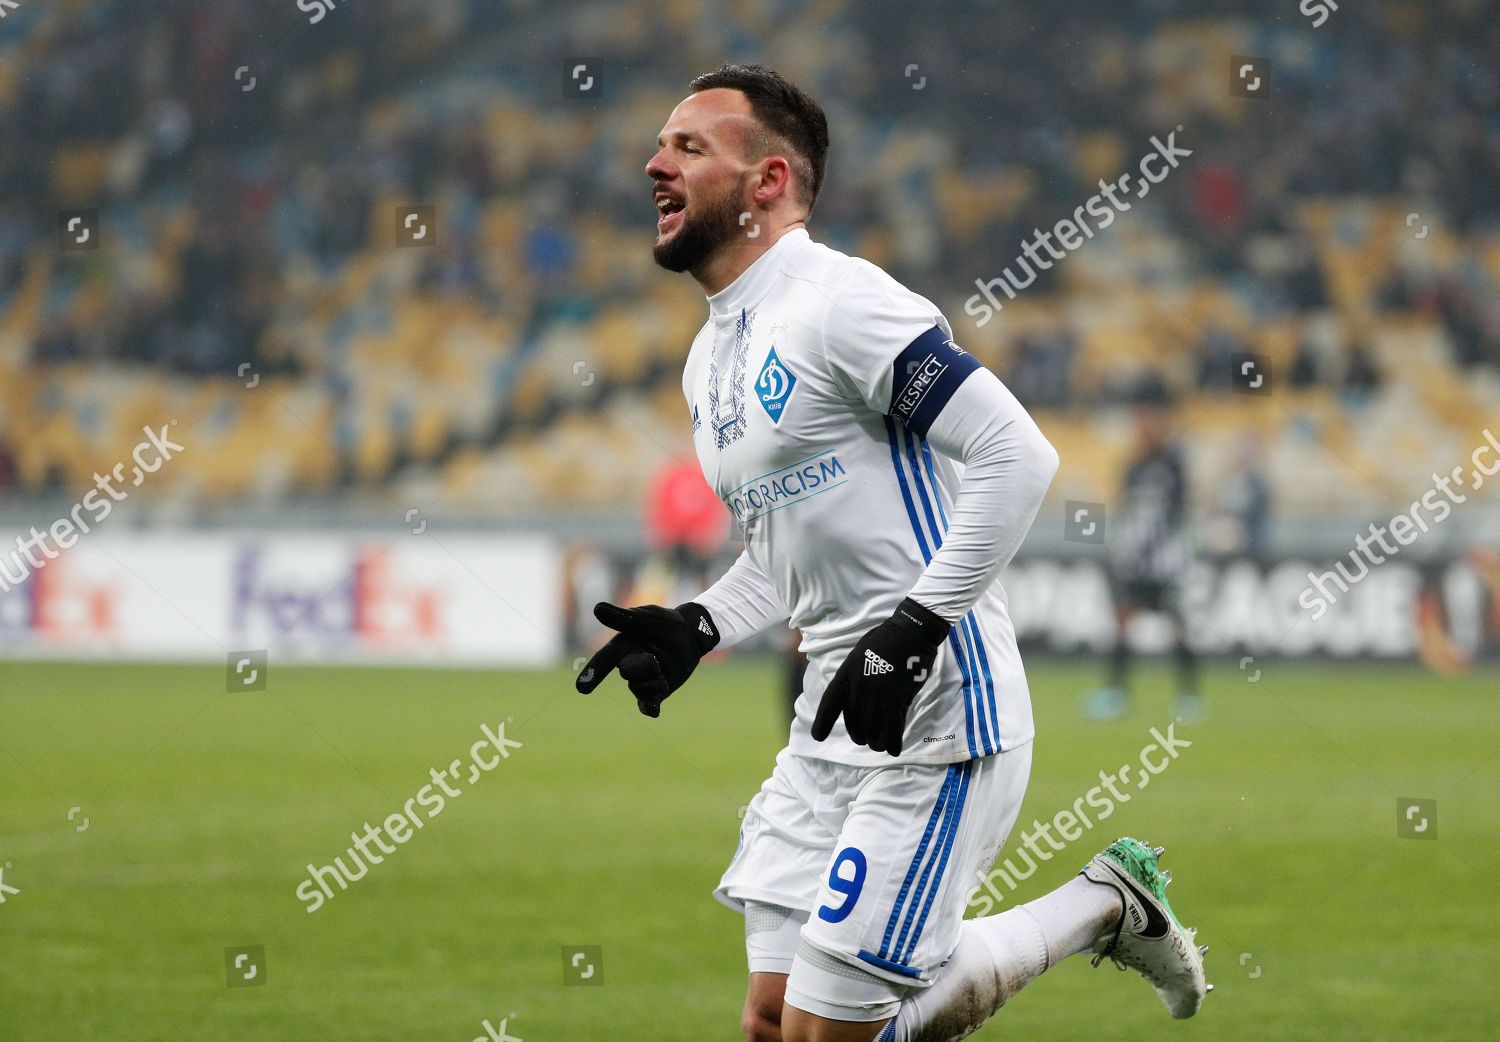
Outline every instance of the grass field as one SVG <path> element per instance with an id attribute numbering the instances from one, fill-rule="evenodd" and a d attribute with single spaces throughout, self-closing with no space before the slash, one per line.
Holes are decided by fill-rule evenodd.
<path id="1" fill-rule="evenodd" d="M 0 664 L 0 944 L 0 1038 L 8 1042 L 94 1038 L 123 1042 L 381 1040 L 470 1042 L 486 1019 L 526 1042 L 698 1042 L 735 1039 L 743 985 L 741 922 L 708 896 L 736 842 L 738 812 L 766 774 L 783 735 L 773 664 L 745 661 L 705 666 L 652 723 L 614 681 L 588 700 L 573 693 L 568 673 L 445 673 L 276 668 L 268 693 L 224 695 L 223 668 Z M 1213 948 L 1207 963 L 1217 991 L 1196 1021 L 1172 1023 L 1142 980 L 1077 958 L 1033 984 L 977 1039 L 1488 1040 L 1500 1035 L 1491 977 L 1500 959 L 1500 902 L 1484 880 L 1500 850 L 1500 675 L 1438 680 L 1410 668 L 1268 666 L 1257 684 L 1229 667 L 1210 674 L 1211 717 L 1177 733 L 1194 743 L 1144 790 L 1020 887 L 1018 901 L 1058 884 L 1118 832 L 1167 844 L 1174 903 Z M 1040 737 L 1023 823 L 1070 805 L 1107 769 L 1136 759 L 1150 728 L 1170 719 L 1166 675 L 1146 672 L 1134 714 L 1116 725 L 1086 724 L 1076 716 L 1077 695 L 1097 677 L 1093 666 L 1042 661 L 1031 666 Z M 429 778 L 428 769 L 467 756 L 481 725 L 507 721 L 506 736 L 524 744 L 364 877 L 311 915 L 293 893 L 311 862 L 328 863 L 349 845 L 349 833 L 398 810 Z M 1436 842 L 1396 837 L 1397 797 L 1438 799 Z M 564 987 L 562 946 L 602 946 L 602 986 Z M 264 946 L 264 987 L 226 987 L 225 948 Z"/>

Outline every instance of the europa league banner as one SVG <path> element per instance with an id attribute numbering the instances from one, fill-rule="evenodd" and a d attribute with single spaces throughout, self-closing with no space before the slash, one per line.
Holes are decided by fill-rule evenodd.
<path id="1" fill-rule="evenodd" d="M 1421 659 L 1438 671 L 1458 671 L 1482 657 L 1500 655 L 1500 563 L 1492 551 L 1481 550 L 1433 561 L 1390 560 L 1361 574 L 1331 559 L 1285 559 L 1264 565 L 1244 560 L 1198 560 L 1191 569 L 1182 596 L 1192 644 L 1206 655 L 1237 656 Z M 1115 614 L 1107 571 L 1098 559 L 1031 556 L 1014 561 L 1001 575 L 1018 638 L 1025 650 L 1062 653 L 1107 653 L 1115 639 Z M 566 629 L 570 646 L 588 646 L 596 627 L 588 610 L 597 599 L 614 599 L 619 603 L 678 603 L 700 592 L 733 557 L 683 567 L 665 558 L 576 548 L 569 554 Z M 1129 640 L 1141 653 L 1168 653 L 1172 646 L 1171 621 L 1163 615 L 1140 614 L 1133 622 Z M 784 634 L 771 632 L 741 647 L 741 651 L 785 648 Z"/>

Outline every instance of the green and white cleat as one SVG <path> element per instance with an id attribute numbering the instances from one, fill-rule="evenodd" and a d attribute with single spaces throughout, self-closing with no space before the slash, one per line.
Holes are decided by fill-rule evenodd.
<path id="1" fill-rule="evenodd" d="M 1174 1019 L 1194 1016 L 1212 985 L 1206 983 L 1202 957 L 1208 946 L 1194 947 L 1195 930 L 1182 927 L 1166 898 L 1165 889 L 1172 877 L 1158 868 L 1157 861 L 1163 850 L 1124 836 L 1096 855 L 1080 873 L 1093 882 L 1113 887 L 1121 896 L 1123 908 L 1119 925 L 1093 948 L 1095 966 L 1108 957 L 1119 969 L 1134 968 L 1150 982 Z"/>

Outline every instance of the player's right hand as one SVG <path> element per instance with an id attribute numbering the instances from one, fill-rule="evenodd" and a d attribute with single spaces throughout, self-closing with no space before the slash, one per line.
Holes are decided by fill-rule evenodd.
<path id="1" fill-rule="evenodd" d="M 617 668 L 636 698 L 640 712 L 651 718 L 660 716 L 660 704 L 689 678 L 701 658 L 717 645 L 721 637 L 710 615 L 702 606 L 690 601 L 675 608 L 652 605 L 624 608 L 600 601 L 593 612 L 600 623 L 618 632 L 587 663 L 574 683 L 579 693 L 590 694 L 611 671 Z"/>

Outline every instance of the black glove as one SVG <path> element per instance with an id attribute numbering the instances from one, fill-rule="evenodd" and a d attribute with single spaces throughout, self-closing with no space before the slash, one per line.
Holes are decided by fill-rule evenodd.
<path id="1" fill-rule="evenodd" d="M 931 674 L 938 650 L 952 626 L 930 610 L 907 597 L 890 618 L 866 633 L 849 653 L 822 696 L 810 734 L 817 741 L 826 740 L 842 712 L 849 736 L 855 743 L 899 756 L 909 707 Z"/>
<path id="2" fill-rule="evenodd" d="M 651 718 L 660 716 L 660 704 L 689 678 L 701 658 L 719 644 L 719 633 L 706 609 L 690 601 L 674 609 L 655 605 L 622 608 L 606 602 L 597 603 L 593 613 L 601 624 L 619 631 L 588 662 L 574 683 L 578 691 L 588 695 L 616 666 L 636 698 L 640 712 Z"/>

